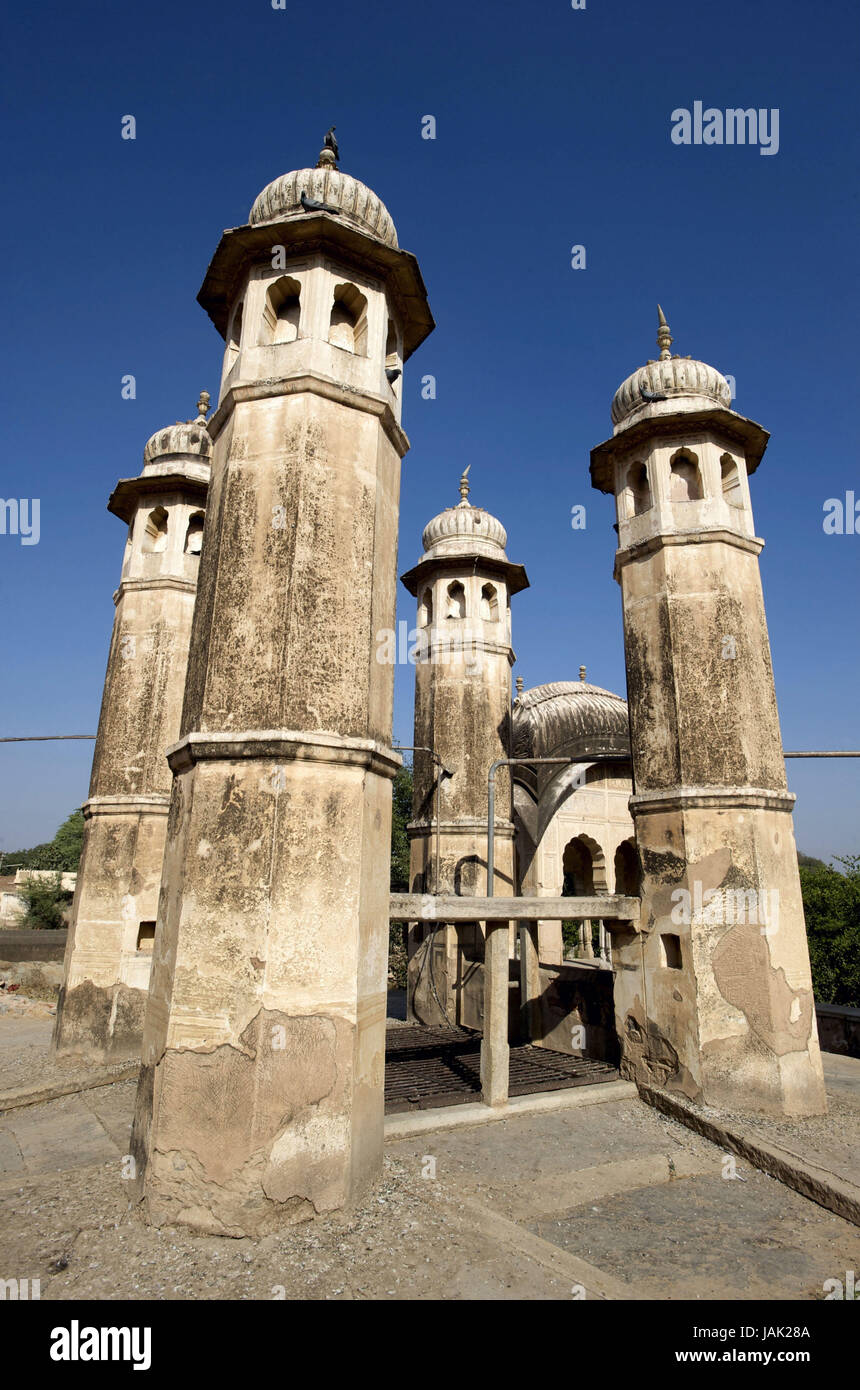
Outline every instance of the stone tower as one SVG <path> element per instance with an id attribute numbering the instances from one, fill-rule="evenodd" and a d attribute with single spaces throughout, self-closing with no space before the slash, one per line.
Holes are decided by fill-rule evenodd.
<path id="1" fill-rule="evenodd" d="M 150 971 L 172 778 L 165 752 L 178 737 L 210 467 L 211 442 L 206 424 L 209 396 L 205 391 L 198 402 L 198 418 L 160 430 L 146 443 L 142 475 L 119 482 L 107 505 L 129 528 L 120 584 L 114 596 L 116 610 L 85 818 L 83 848 L 54 1035 L 56 1050 L 109 1057 L 139 1052 Z"/>
<path id="2" fill-rule="evenodd" d="M 391 748 L 393 666 L 377 659 L 377 633 L 394 627 L 400 464 L 409 444 L 400 426 L 401 366 L 434 327 L 415 256 L 399 248 L 392 218 L 372 190 L 337 169 L 335 152 L 325 149 L 317 166 L 284 174 L 259 194 L 246 225 L 223 234 L 198 298 L 227 342 L 219 404 L 210 426 L 214 444 L 207 544 L 201 566 L 180 740 L 171 753 L 174 782 L 133 1144 L 147 1219 L 237 1235 L 270 1230 L 350 1202 L 381 1170 L 392 779 L 401 761 Z"/>
<path id="3" fill-rule="evenodd" d="M 634 373 L 619 387 L 612 404 L 613 436 L 591 453 L 593 486 L 616 496 L 618 537 L 615 571 L 622 591 L 634 785 L 631 807 L 643 869 L 641 935 L 615 931 L 616 1009 L 627 1075 L 714 1104 L 792 1115 L 819 1113 L 826 1108 L 792 821 L 793 798 L 787 788 L 758 561 L 763 542 L 755 537 L 748 478 L 761 461 L 769 437 L 761 427 L 733 411 L 727 380 L 705 363 L 670 354 L 672 337 L 660 310 L 659 357 Z"/>
<path id="4" fill-rule="evenodd" d="M 505 530 L 497 519 L 469 501 L 468 467 L 460 482 L 461 501 L 431 520 L 423 531 L 423 558 L 401 580 L 418 602 L 414 734 L 416 749 L 431 749 L 443 767 L 426 752 L 415 751 L 413 820 L 409 827 L 411 891 L 484 896 L 487 885 L 488 774 L 493 761 L 510 756 L 511 668 L 515 660 L 511 644 L 511 596 L 529 586 L 524 568 L 507 560 Z M 412 924 L 409 943 L 409 1004 L 412 1017 L 429 1024 L 445 1020 L 481 1028 L 483 1000 L 480 963 L 483 957 L 483 935 L 479 924 Z M 515 892 L 510 770 L 502 768 L 496 776 L 495 894 L 511 896 Z"/>

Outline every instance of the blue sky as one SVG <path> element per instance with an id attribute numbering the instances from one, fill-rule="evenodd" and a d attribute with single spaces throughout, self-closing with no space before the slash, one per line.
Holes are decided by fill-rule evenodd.
<path id="1" fill-rule="evenodd" d="M 1 496 L 41 499 L 40 544 L 0 535 L 0 596 L 4 618 L 0 734 L 95 732 L 125 530 L 104 508 L 116 478 L 139 472 L 144 442 L 158 426 L 191 416 L 201 387 L 217 392 L 223 344 L 194 299 L 222 228 L 243 223 L 258 191 L 280 172 L 314 163 L 326 127 L 336 122 L 344 169 L 376 189 L 393 215 L 402 245 L 418 255 L 438 327 L 406 367 L 404 424 L 413 445 L 403 470 L 400 572 L 417 561 L 424 522 L 457 499 L 457 477 L 470 462 L 474 499 L 504 520 L 511 558 L 527 565 L 532 587 L 514 600 L 514 641 L 525 686 L 578 675 L 624 693 L 620 595 L 612 577 L 614 504 L 589 488 L 588 451 L 610 433 L 609 405 L 617 384 L 655 352 L 655 302 L 663 303 L 680 353 L 702 357 L 736 378 L 736 407 L 773 433 L 752 491 L 785 747 L 858 747 L 856 607 L 860 535 L 824 535 L 823 502 L 860 489 L 855 437 L 848 424 L 856 396 L 857 11 L 851 0 L 725 0 L 721 5 L 592 0 L 580 11 L 566 3 L 350 3 L 248 0 L 16 7 L 8 19 L 4 59 L 6 219 Z M 44 840 L 87 793 L 91 744 L 0 745 L 0 851 Z M 858 851 L 860 765 L 845 761 L 789 766 L 799 846 L 817 854 Z M 780 152 L 768 157 L 749 147 L 673 145 L 670 113 L 694 104 L 780 110 Z M 412 668 L 397 670 L 395 738 L 411 743 Z M 586 531 L 570 529 L 571 506 L 587 505 Z M 137 400 L 121 400 L 122 374 L 137 376 Z M 419 395 L 424 372 L 437 377 L 436 401 Z M 136 116 L 137 140 L 120 140 L 123 115 Z M 571 270 L 571 245 L 585 245 L 587 269 Z M 436 116 L 436 141 L 421 140 L 423 115 Z M 402 590 L 398 615 L 413 623 L 412 599 Z"/>

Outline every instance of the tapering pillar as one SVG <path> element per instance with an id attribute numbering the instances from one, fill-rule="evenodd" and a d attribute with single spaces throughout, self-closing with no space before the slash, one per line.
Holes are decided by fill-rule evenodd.
<path id="1" fill-rule="evenodd" d="M 317 166 L 277 178 L 256 200 L 247 225 L 224 234 L 199 297 L 227 341 L 221 395 L 211 426 L 214 442 L 209 538 L 202 565 L 180 741 L 170 753 L 174 782 L 133 1146 L 147 1219 L 228 1234 L 260 1233 L 350 1203 L 381 1171 L 392 779 L 401 761 L 391 748 L 393 666 L 377 659 L 377 633 L 394 625 L 400 462 L 409 444 L 400 427 L 401 365 L 434 326 L 415 257 L 399 249 L 391 217 L 373 192 L 336 168 L 334 151 L 325 149 Z"/>
<path id="2" fill-rule="evenodd" d="M 728 382 L 708 364 L 670 354 L 672 337 L 660 311 L 659 357 L 624 381 L 613 401 L 614 436 L 591 452 L 593 485 L 617 498 L 618 545 L 615 572 L 621 584 L 635 792 L 630 803 L 643 870 L 641 931 L 614 930 L 615 995 L 624 1071 L 638 1081 L 667 1087 L 713 1105 L 791 1115 L 819 1114 L 826 1106 L 792 820 L 793 797 L 787 788 L 758 561 L 763 542 L 755 536 L 748 479 L 760 463 L 769 436 L 761 427 L 731 410 Z"/>
<path id="3" fill-rule="evenodd" d="M 82 853 L 54 1033 L 55 1050 L 101 1059 L 139 1054 L 151 964 L 172 777 L 166 755 L 179 730 L 209 474 L 211 443 L 206 424 L 209 393 L 200 395 L 197 419 L 160 429 L 146 444 L 142 475 L 119 482 L 107 505 L 129 528 L 121 579 L 114 597 L 115 617 L 85 817 Z"/>
<path id="4" fill-rule="evenodd" d="M 473 896 L 487 893 L 488 773 L 494 761 L 510 756 L 510 672 L 515 659 L 511 643 L 511 597 L 529 585 L 524 568 L 507 560 L 505 529 L 495 517 L 471 502 L 467 467 L 461 478 L 459 503 L 434 517 L 423 530 L 423 557 L 401 580 L 417 601 L 413 819 L 409 827 L 411 891 Z M 430 922 L 410 924 L 407 1002 L 411 1019 L 427 1024 L 446 1022 L 479 1029 L 483 1026 L 484 994 L 482 973 L 484 930 L 480 923 L 441 924 Z M 509 896 L 515 891 L 511 783 L 508 768 L 502 767 L 496 777 L 494 893 Z"/>

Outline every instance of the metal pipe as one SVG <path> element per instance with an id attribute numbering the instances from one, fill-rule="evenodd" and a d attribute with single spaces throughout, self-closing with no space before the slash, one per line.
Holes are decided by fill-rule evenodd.
<path id="1" fill-rule="evenodd" d="M 850 750 L 840 750 L 836 751 L 788 751 L 783 754 L 784 758 L 827 758 L 860 757 L 860 751 Z"/>
<path id="2" fill-rule="evenodd" d="M 495 775 L 497 769 L 502 766 L 544 764 L 573 764 L 581 762 L 597 763 L 618 762 L 631 762 L 631 753 L 593 753 L 574 758 L 524 758 L 496 760 L 491 766 L 488 778 L 487 882 L 486 897 L 493 897 L 494 863 L 494 831 Z M 786 751 L 783 758 L 815 758 L 860 757 L 860 750 L 840 750 L 836 751 Z"/>

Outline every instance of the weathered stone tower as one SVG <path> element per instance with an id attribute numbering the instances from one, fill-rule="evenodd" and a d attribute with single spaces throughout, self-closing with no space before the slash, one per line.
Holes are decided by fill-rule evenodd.
<path id="1" fill-rule="evenodd" d="M 119 482 L 107 506 L 129 526 L 121 579 L 115 598 L 116 610 L 85 818 L 83 849 L 54 1036 L 56 1050 L 109 1057 L 139 1052 L 151 962 L 172 778 L 165 751 L 178 737 L 212 450 L 205 418 L 210 397 L 204 392 L 199 399 L 197 419 L 160 430 L 146 443 L 142 475 Z"/>
<path id="2" fill-rule="evenodd" d="M 614 435 L 591 453 L 593 486 L 616 497 L 619 540 L 615 572 L 622 590 L 634 784 L 631 807 L 643 869 L 641 934 L 615 931 L 616 1007 L 627 1075 L 713 1103 L 790 1115 L 816 1114 L 826 1108 L 791 813 L 794 799 L 787 789 L 758 562 L 763 543 L 754 533 L 748 481 L 764 454 L 768 436 L 761 427 L 731 410 L 729 384 L 706 363 L 670 355 L 672 337 L 660 311 L 659 359 L 636 371 L 618 388 L 612 406 Z"/>
<path id="3" fill-rule="evenodd" d="M 399 247 L 390 214 L 372 190 L 336 169 L 335 153 L 326 148 L 317 167 L 280 176 L 258 196 L 246 225 L 224 233 L 198 298 L 227 342 L 219 405 L 210 425 L 214 446 L 207 543 L 202 561 L 180 740 L 170 753 L 174 782 L 133 1144 L 147 1218 L 230 1235 L 266 1231 L 349 1202 L 381 1169 L 392 779 L 401 761 L 391 748 L 393 666 L 377 659 L 377 633 L 394 626 L 400 463 L 409 445 L 400 427 L 400 367 L 434 327 L 417 261 Z"/>
<path id="4" fill-rule="evenodd" d="M 511 644 L 511 596 L 529 585 L 523 567 L 507 561 L 505 529 L 496 518 L 469 502 L 468 468 L 460 481 L 461 501 L 430 521 L 424 531 L 422 560 L 401 579 L 418 603 L 414 735 L 415 747 L 432 749 L 443 768 L 426 752 L 415 751 L 413 820 L 409 827 L 411 891 L 484 896 L 487 884 L 488 771 L 495 760 L 510 756 L 511 668 L 515 660 Z M 439 925 L 427 922 L 410 926 L 408 1001 L 412 1017 L 429 1024 L 445 1020 L 480 1029 L 483 1007 L 480 963 L 484 955 L 481 924 Z M 509 770 L 503 767 L 497 775 L 494 885 L 498 895 L 514 894 L 512 805 Z"/>

